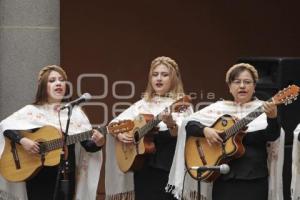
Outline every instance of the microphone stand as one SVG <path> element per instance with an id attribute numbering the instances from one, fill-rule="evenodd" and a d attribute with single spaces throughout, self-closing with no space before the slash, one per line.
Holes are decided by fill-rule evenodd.
<path id="1" fill-rule="evenodd" d="M 68 135 L 69 126 L 70 122 L 70 118 L 72 113 L 72 106 L 69 106 L 68 109 L 68 115 L 65 132 L 63 132 L 62 149 L 62 151 L 60 155 L 60 161 L 57 174 L 56 180 L 54 193 L 53 200 L 54 200 L 58 199 L 60 192 L 62 192 L 64 200 L 68 200 L 69 185 L 68 172 L 68 166 L 67 153 L 65 147 Z M 61 181 L 60 178 L 62 174 L 63 179 Z"/>
<path id="2" fill-rule="evenodd" d="M 201 168 L 198 168 L 197 171 L 197 200 L 200 200 L 201 198 L 201 179 L 200 181 L 202 173 Z"/>

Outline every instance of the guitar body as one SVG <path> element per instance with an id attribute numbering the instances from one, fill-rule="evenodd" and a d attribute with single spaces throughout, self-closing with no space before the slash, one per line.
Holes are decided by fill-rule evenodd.
<path id="1" fill-rule="evenodd" d="M 128 129 L 129 134 L 133 137 L 135 142 L 130 144 L 126 144 L 116 140 L 115 152 L 118 165 L 120 170 L 125 173 L 131 170 L 136 170 L 140 168 L 143 163 L 144 155 L 153 153 L 156 151 L 154 142 L 153 141 L 153 132 L 156 132 L 156 127 L 162 120 L 160 116 L 162 114 L 166 111 L 170 110 L 172 112 L 184 112 L 190 105 L 190 100 L 191 100 L 189 96 L 186 95 L 172 103 L 169 107 L 166 107 L 164 111 L 160 113 L 155 117 L 151 114 L 140 114 L 133 122 L 134 125 L 132 129 Z"/>
<path id="2" fill-rule="evenodd" d="M 195 137 L 191 136 L 187 139 L 185 147 L 185 159 L 187 170 L 193 166 L 214 166 L 229 162 L 231 160 L 240 157 L 244 154 L 245 150 L 243 145 L 242 140 L 245 134 L 242 130 L 224 142 L 223 144 L 210 146 L 207 142 L 206 137 Z M 235 120 L 229 115 L 224 115 L 217 120 L 211 127 L 215 129 L 221 131 L 220 135 L 222 139 L 223 132 L 235 124 Z M 219 173 L 214 171 L 206 171 L 201 174 L 200 180 L 208 182 L 214 181 L 219 175 Z M 197 170 L 188 170 L 188 171 L 192 178 L 197 179 Z"/>
<path id="3" fill-rule="evenodd" d="M 15 151 L 19 161 L 20 167 L 17 167 L 17 163 L 16 163 L 12 152 L 13 148 L 11 141 L 5 137 L 5 145 L 0 162 L 0 173 L 5 179 L 9 181 L 16 182 L 23 181 L 31 177 L 36 173 L 37 173 L 42 166 L 54 166 L 59 164 L 60 158 L 60 154 L 62 149 L 56 149 L 46 153 L 44 163 L 42 161 L 40 154 L 31 154 L 26 151 L 21 145 L 15 143 Z M 62 137 L 59 131 L 55 128 L 51 126 L 44 126 L 33 133 L 24 131 L 20 132 L 23 136 L 32 140 L 40 142 L 44 142 L 55 139 L 58 139 Z"/>
<path id="4" fill-rule="evenodd" d="M 155 152 L 155 146 L 153 142 L 153 138 L 151 134 L 147 134 L 146 136 L 140 139 L 138 143 L 132 143 L 126 144 L 118 140 L 114 140 L 116 141 L 115 150 L 117 162 L 120 170 L 125 173 L 132 170 L 136 170 L 142 167 L 143 162 L 145 153 L 146 154 L 153 153 Z M 134 126 L 132 130 L 128 131 L 133 137 L 138 137 L 138 133 L 142 127 L 146 125 L 147 121 L 151 119 L 153 119 L 153 115 L 148 115 L 142 114 L 144 115 L 140 115 L 132 122 L 134 122 Z"/>
<path id="5" fill-rule="evenodd" d="M 55 127 L 49 126 L 45 126 L 32 133 L 33 132 L 20 131 L 23 136 L 32 140 L 40 143 L 40 152 L 43 152 L 43 154 L 31 154 L 24 150 L 24 149 L 20 144 L 12 143 L 9 139 L 5 138 L 5 145 L 4 150 L 0 159 L 0 172 L 3 177 L 9 181 L 15 182 L 24 181 L 30 178 L 36 174 L 42 166 L 54 166 L 59 164 L 63 145 L 62 135 L 60 133 Z M 134 126 L 133 122 L 130 120 L 124 120 L 116 123 L 112 123 L 106 127 L 100 127 L 96 128 L 104 135 L 108 133 L 115 134 L 122 132 L 131 130 Z M 70 135 L 67 136 L 65 146 L 66 146 L 90 139 L 93 133 L 92 129 L 84 132 Z M 64 155 L 66 156 L 68 155 L 67 148 Z"/>

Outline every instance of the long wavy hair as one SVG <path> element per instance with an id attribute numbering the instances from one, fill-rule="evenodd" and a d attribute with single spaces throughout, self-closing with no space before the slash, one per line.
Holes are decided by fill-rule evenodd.
<path id="1" fill-rule="evenodd" d="M 38 86 L 36 94 L 35 101 L 32 103 L 35 105 L 42 105 L 46 103 L 48 103 L 48 98 L 47 87 L 49 74 L 53 71 L 55 71 L 59 73 L 63 78 L 63 80 L 67 81 L 67 76 L 65 71 L 60 67 L 56 65 L 50 65 L 43 67 L 40 71 L 38 77 Z M 66 84 L 66 91 L 64 96 L 69 96 L 67 95 L 71 92 L 70 91 L 68 84 Z M 68 99 L 64 98 L 63 98 L 62 102 L 68 101 Z"/>

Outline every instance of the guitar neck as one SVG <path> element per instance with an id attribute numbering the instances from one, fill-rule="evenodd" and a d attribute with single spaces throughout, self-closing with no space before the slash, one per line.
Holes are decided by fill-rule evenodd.
<path id="1" fill-rule="evenodd" d="M 156 118 L 146 123 L 146 125 L 141 128 L 139 134 L 139 138 L 140 138 L 144 137 L 147 133 L 159 124 L 162 120 L 157 116 Z"/>
<path id="2" fill-rule="evenodd" d="M 71 135 L 70 134 L 67 138 L 66 144 L 68 145 L 75 144 L 75 143 L 83 141 L 88 140 L 90 139 L 93 133 L 93 131 L 91 130 L 77 134 Z M 105 135 L 108 133 L 107 127 L 103 126 L 105 127 L 98 127 L 97 130 L 101 132 L 104 136 Z"/>
<path id="3" fill-rule="evenodd" d="M 268 102 L 273 102 L 275 105 L 284 104 L 286 105 L 291 103 L 295 100 L 296 100 L 300 92 L 300 88 L 295 85 L 291 85 L 276 93 L 276 95 L 269 99 Z M 260 106 L 241 120 L 236 123 L 231 127 L 229 129 L 225 130 L 225 139 L 227 139 L 231 137 L 241 131 L 244 127 L 255 119 L 264 112 L 262 106 Z"/>
<path id="4" fill-rule="evenodd" d="M 66 145 L 70 145 L 90 139 L 93 133 L 92 129 L 88 131 L 77 134 L 72 135 L 68 135 L 66 141 Z M 63 147 L 63 140 L 62 138 L 58 138 L 58 139 L 51 140 L 43 143 L 43 148 L 46 148 L 45 151 L 51 151 Z M 108 132 L 107 127 L 100 127 L 96 129 L 99 130 L 102 134 L 106 135 Z"/>
<path id="5" fill-rule="evenodd" d="M 177 102 L 173 103 L 169 106 L 164 109 L 164 111 L 160 112 L 154 119 L 146 123 L 146 125 L 141 128 L 139 134 L 139 138 L 140 138 L 144 137 L 147 133 L 155 127 L 162 121 L 161 116 L 166 109 L 171 110 L 171 107 Z"/>
<path id="6" fill-rule="evenodd" d="M 90 139 L 91 135 L 92 137 L 93 132 L 91 130 L 89 131 L 83 132 L 78 134 L 72 135 L 68 135 L 67 137 L 66 144 L 69 145 L 74 144 L 78 142 L 84 141 Z"/>
<path id="7" fill-rule="evenodd" d="M 141 128 L 139 132 L 139 138 L 140 138 L 144 137 L 147 133 L 155 127 L 162 121 L 161 116 L 166 110 L 171 110 L 169 111 L 173 112 L 172 109 L 173 111 L 172 107 L 177 104 L 180 104 L 180 102 L 187 103 L 189 102 L 189 98 L 187 95 L 174 102 L 169 106 L 167 107 L 161 112 L 152 120 L 146 123 L 146 125 Z M 180 110 L 184 110 L 187 106 L 183 104 L 179 106 Z"/>
<path id="8" fill-rule="evenodd" d="M 255 110 L 250 113 L 245 117 L 236 123 L 231 127 L 229 129 L 225 130 L 226 138 L 227 139 L 231 137 L 241 131 L 247 125 L 254 120 L 264 112 L 262 106 L 257 107 Z M 272 101 L 272 99 L 267 100 L 270 101 Z"/>

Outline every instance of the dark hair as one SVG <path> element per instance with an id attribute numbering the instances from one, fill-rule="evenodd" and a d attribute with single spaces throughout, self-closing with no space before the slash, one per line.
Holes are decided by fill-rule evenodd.
<path id="1" fill-rule="evenodd" d="M 48 98 L 47 87 L 49 74 L 53 71 L 59 72 L 58 73 L 62 76 L 65 81 L 67 80 L 67 76 L 65 71 L 60 67 L 55 65 L 51 65 L 44 67 L 40 70 L 38 78 L 38 86 L 36 94 L 35 101 L 32 103 L 35 105 L 42 105 L 48 102 Z M 65 96 L 68 96 L 70 93 L 70 89 L 68 84 L 66 84 L 66 89 Z M 62 101 L 64 102 L 69 100 L 65 98 Z"/>

